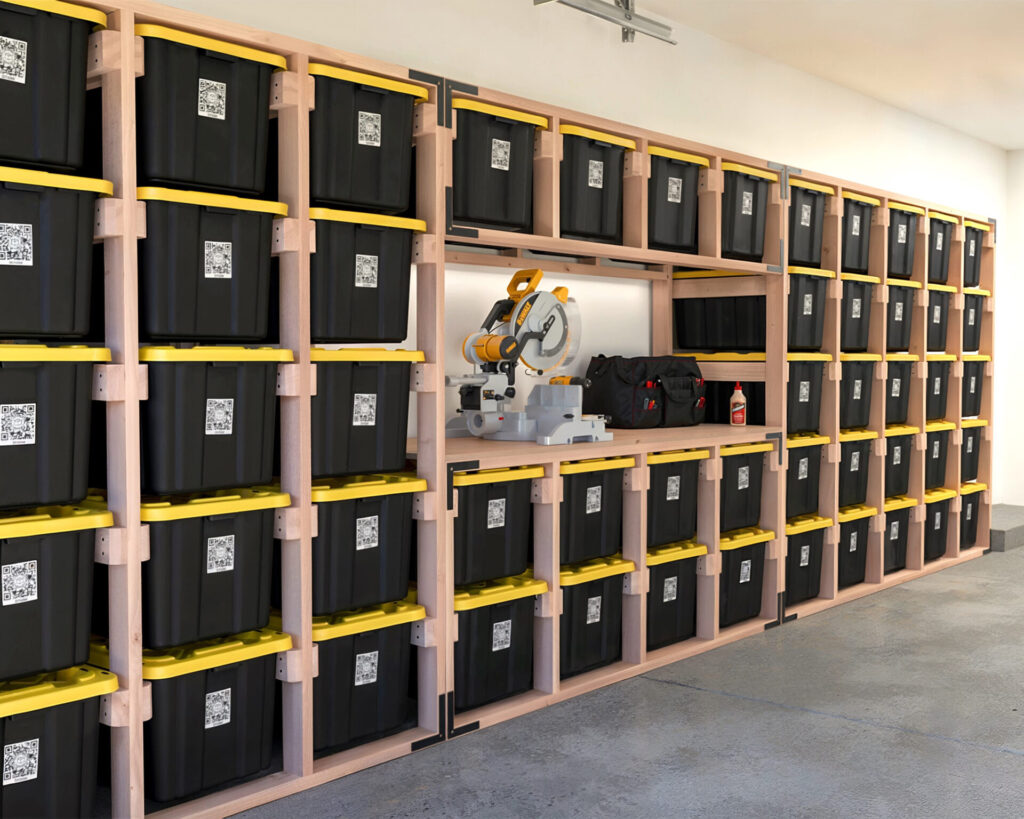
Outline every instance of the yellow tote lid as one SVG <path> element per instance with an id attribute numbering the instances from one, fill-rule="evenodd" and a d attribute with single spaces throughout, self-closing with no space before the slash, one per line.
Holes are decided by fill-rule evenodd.
<path id="1" fill-rule="evenodd" d="M 881 200 L 876 198 L 844 190 L 842 194 L 842 198 L 877 207 L 881 205 Z"/>
<path id="2" fill-rule="evenodd" d="M 978 428 L 988 426 L 988 420 L 980 418 L 968 418 L 966 419 L 962 419 L 960 424 L 961 428 Z"/>
<path id="3" fill-rule="evenodd" d="M 563 463 L 560 466 L 560 475 L 566 475 L 579 474 L 607 470 L 631 468 L 635 466 L 635 457 L 615 457 L 613 458 L 595 458 Z"/>
<path id="4" fill-rule="evenodd" d="M 599 558 L 579 564 L 562 567 L 560 571 L 560 586 L 565 587 L 572 586 L 617 575 L 629 573 L 635 570 L 635 565 L 632 561 L 624 560 L 619 554 L 605 558 Z"/>
<path id="5" fill-rule="evenodd" d="M 720 449 L 720 454 L 724 457 L 762 452 L 768 452 L 773 451 L 774 447 L 772 442 L 765 441 L 742 444 L 723 445 Z"/>
<path id="6" fill-rule="evenodd" d="M 986 354 L 970 353 L 962 355 L 962 360 L 966 362 L 988 362 L 992 360 L 991 356 Z"/>
<path id="7" fill-rule="evenodd" d="M 955 361 L 957 357 L 953 354 L 941 353 L 927 353 L 926 358 L 928 362 L 948 362 Z"/>
<path id="8" fill-rule="evenodd" d="M 559 126 L 559 132 L 564 135 L 576 136 L 623 147 L 629 150 L 636 150 L 636 145 L 635 140 L 580 126 L 564 124 Z"/>
<path id="9" fill-rule="evenodd" d="M 691 558 L 708 554 L 708 546 L 698 543 L 692 539 L 691 540 L 674 543 L 648 550 L 646 558 L 648 567 Z"/>
<path id="10" fill-rule="evenodd" d="M 987 489 L 987 486 L 984 482 L 969 482 L 961 484 L 960 491 L 960 495 L 967 495 L 981 492 Z"/>
<path id="11" fill-rule="evenodd" d="M 921 207 L 907 204 L 891 201 L 887 204 L 889 208 L 903 211 L 918 215 L 925 216 L 925 209 Z"/>
<path id="12" fill-rule="evenodd" d="M 405 600 L 333 615 L 313 618 L 313 640 L 320 642 L 423 620 L 426 616 L 425 608 L 415 602 L 415 593 L 411 593 Z"/>
<path id="13" fill-rule="evenodd" d="M 648 454 L 647 459 L 647 465 L 655 465 L 705 459 L 710 458 L 710 451 L 707 449 L 690 449 L 688 450 L 680 450 L 652 453 Z"/>
<path id="14" fill-rule="evenodd" d="M 10 344 L 0 343 L 0 362 L 109 362 L 111 358 L 110 350 L 102 347 L 89 347 L 82 345 L 69 345 L 51 346 L 40 344 Z"/>
<path id="15" fill-rule="evenodd" d="M 236 346 L 217 346 L 197 345 L 193 347 L 180 348 L 169 346 L 142 346 L 139 351 L 139 360 L 143 362 L 163 363 L 264 362 L 293 362 L 293 354 L 291 350 L 271 347 L 252 348 Z"/>
<path id="16" fill-rule="evenodd" d="M 101 696 L 118 690 L 119 685 L 117 676 L 108 671 L 86 665 L 81 665 L 55 672 L 16 680 L 0 681 L 0 719 Z M 56 787 L 61 783 L 53 783 Z"/>
<path id="17" fill-rule="evenodd" d="M 929 211 L 928 214 L 929 218 L 932 218 L 955 224 L 959 224 L 960 220 L 959 217 L 954 216 L 935 211 Z"/>
<path id="18" fill-rule="evenodd" d="M 222 490 L 208 494 L 187 497 L 189 498 L 145 501 L 141 504 L 141 521 L 149 523 L 164 522 L 218 515 L 237 514 L 268 509 L 288 507 L 291 502 L 290 494 L 269 489 L 253 488 L 243 488 L 231 490 Z"/>
<path id="19" fill-rule="evenodd" d="M 285 203 L 263 200 L 252 199 L 230 195 L 154 187 L 138 187 L 136 194 L 138 199 L 146 201 L 160 201 L 183 204 L 264 213 L 280 216 L 286 216 L 289 210 Z"/>
<path id="20" fill-rule="evenodd" d="M 886 427 L 884 434 L 886 438 L 917 434 L 921 431 L 917 426 L 902 424 L 891 424 Z"/>
<path id="21" fill-rule="evenodd" d="M 84 506 L 51 506 L 0 515 L 0 540 L 25 537 L 37 537 L 45 535 L 111 527 L 113 523 L 113 515 L 104 508 L 94 508 L 90 505 Z"/>
<path id="22" fill-rule="evenodd" d="M 134 33 L 138 36 L 160 39 L 196 48 L 218 52 L 223 54 L 269 65 L 283 70 L 288 68 L 286 58 L 277 54 L 167 27 L 153 24 L 136 24 Z"/>
<path id="23" fill-rule="evenodd" d="M 828 278 L 835 278 L 836 274 L 835 271 L 799 266 L 789 266 L 787 269 L 789 274 L 794 275 L 804 275 Z"/>
<path id="24" fill-rule="evenodd" d="M 840 353 L 840 360 L 843 362 L 880 362 L 882 359 L 882 354 L 866 353 Z"/>
<path id="25" fill-rule="evenodd" d="M 843 443 L 877 439 L 879 435 L 878 431 L 863 429 L 850 429 L 848 430 L 841 430 L 839 436 L 839 441 Z"/>
<path id="26" fill-rule="evenodd" d="M 929 282 L 926 287 L 930 291 L 934 291 L 950 293 L 955 293 L 957 289 L 955 286 L 945 284 L 933 283 Z"/>
<path id="27" fill-rule="evenodd" d="M 832 519 L 815 514 L 807 514 L 809 515 L 798 516 L 787 521 L 786 530 L 787 537 L 797 535 L 830 527 L 834 525 Z"/>
<path id="28" fill-rule="evenodd" d="M 881 278 L 873 275 L 843 272 L 840 277 L 844 281 L 852 281 L 873 284 L 881 284 Z"/>
<path id="29" fill-rule="evenodd" d="M 886 278 L 886 284 L 891 287 L 900 287 L 916 289 L 922 289 L 922 284 L 923 283 L 907 279 L 891 278 Z"/>
<path id="30" fill-rule="evenodd" d="M 544 594 L 548 591 L 548 584 L 543 580 L 535 579 L 530 570 L 521 575 L 455 588 L 453 609 L 457 612 L 466 611 Z"/>
<path id="31" fill-rule="evenodd" d="M 889 362 L 916 362 L 920 360 L 918 355 L 907 352 L 887 352 L 884 359 Z"/>
<path id="32" fill-rule="evenodd" d="M 316 479 L 312 487 L 312 502 L 317 503 L 333 502 L 427 491 L 428 486 L 427 481 L 410 473 L 390 473 L 338 478 Z"/>
<path id="33" fill-rule="evenodd" d="M 330 78 L 383 89 L 412 96 L 418 101 L 427 101 L 428 93 L 426 89 L 415 84 L 364 73 L 312 61 L 307 68 L 310 75 Z"/>
<path id="34" fill-rule="evenodd" d="M 964 219 L 964 225 L 969 228 L 982 231 L 988 232 L 992 230 L 992 224 L 980 222 L 974 220 Z"/>
<path id="35" fill-rule="evenodd" d="M 476 100 L 464 98 L 453 98 L 451 102 L 452 108 L 473 111 L 493 116 L 534 125 L 546 130 L 549 126 L 549 121 L 546 117 L 521 111 Z"/>
<path id="36" fill-rule="evenodd" d="M 698 165 L 704 167 L 710 167 L 710 161 L 705 157 L 667 148 L 651 145 L 648 149 L 648 153 L 653 156 L 658 156 Z"/>
<path id="37" fill-rule="evenodd" d="M 787 436 L 786 445 L 787 449 L 794 449 L 815 446 L 828 445 L 831 441 L 831 437 L 809 432 L 803 433 L 794 433 Z"/>
<path id="38" fill-rule="evenodd" d="M 362 212 L 350 211 L 319 207 L 313 207 L 309 209 L 310 219 L 358 224 L 370 226 L 403 229 L 419 232 L 425 232 L 427 228 L 425 220 Z"/>
<path id="39" fill-rule="evenodd" d="M 719 536 L 719 551 L 728 551 L 773 540 L 775 536 L 774 531 L 764 530 L 758 527 L 751 527 L 735 530 Z"/>
<path id="40" fill-rule="evenodd" d="M 835 189 L 830 186 L 794 177 L 790 177 L 789 182 L 791 187 L 796 187 L 829 195 L 835 195 Z"/>
<path id="41" fill-rule="evenodd" d="M 787 362 L 825 362 L 833 360 L 831 354 L 827 353 L 805 352 L 793 352 L 787 354 Z"/>
<path id="42" fill-rule="evenodd" d="M 41 11 L 91 22 L 105 28 L 107 23 L 107 15 L 99 10 L 58 0 L 3 0 L 4 2 Z"/>
<path id="43" fill-rule="evenodd" d="M 878 514 L 877 508 L 863 504 L 844 507 L 839 510 L 838 519 L 838 523 L 846 523 L 862 519 L 866 517 L 872 517 Z"/>
<path id="44" fill-rule="evenodd" d="M 6 183 L 89 192 L 109 196 L 113 195 L 114 190 L 112 182 L 100 179 L 76 176 L 67 174 L 0 166 L 0 183 Z"/>
<path id="45" fill-rule="evenodd" d="M 953 489 L 941 488 L 926 490 L 924 500 L 925 504 L 929 504 L 951 499 L 957 495 L 957 491 Z"/>
<path id="46" fill-rule="evenodd" d="M 370 363 L 381 362 L 421 362 L 425 361 L 424 353 L 420 351 L 398 350 L 390 350 L 382 348 L 352 348 L 330 349 L 315 346 L 311 351 L 311 361 L 316 362 L 330 363 L 345 362 Z"/>
<path id="47" fill-rule="evenodd" d="M 767 180 L 773 182 L 778 182 L 779 178 L 777 174 L 769 170 L 755 167 L 733 162 L 723 162 L 721 166 L 722 170 L 728 172 L 734 172 Z"/>
<path id="48" fill-rule="evenodd" d="M 928 421 L 925 426 L 925 431 L 929 433 L 947 431 L 955 430 L 955 425 L 952 421 L 938 420 L 933 421 Z"/>
<path id="49" fill-rule="evenodd" d="M 749 277 L 757 274 L 740 271 L 716 269 L 685 269 L 673 271 L 673 279 L 684 280 L 716 278 L 739 277 Z"/>
<path id="50" fill-rule="evenodd" d="M 917 506 L 918 502 L 914 499 L 906 496 L 899 495 L 885 498 L 884 507 L 884 511 L 888 513 Z"/>
<path id="51" fill-rule="evenodd" d="M 991 291 L 982 288 L 974 287 L 966 287 L 962 289 L 965 295 L 969 295 L 985 297 L 991 297 Z"/>
<path id="52" fill-rule="evenodd" d="M 453 487 L 463 487 L 544 477 L 544 466 L 518 466 L 518 467 L 485 469 L 484 470 L 456 472 L 453 476 Z"/>

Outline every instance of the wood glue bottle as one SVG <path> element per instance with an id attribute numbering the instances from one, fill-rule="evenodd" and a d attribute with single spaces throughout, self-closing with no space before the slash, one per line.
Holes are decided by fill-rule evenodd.
<path id="1" fill-rule="evenodd" d="M 741 426 L 746 425 L 746 398 L 742 390 L 740 382 L 736 382 L 734 390 L 730 399 L 729 408 L 730 425 Z"/>

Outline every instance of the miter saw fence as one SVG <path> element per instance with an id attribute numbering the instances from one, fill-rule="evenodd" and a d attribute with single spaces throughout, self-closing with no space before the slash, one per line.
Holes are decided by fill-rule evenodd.
<path id="1" fill-rule="evenodd" d="M 506 404 L 516 397 L 515 375 L 519 362 L 538 375 L 557 373 L 571 364 L 579 348 L 580 326 L 578 307 L 564 286 L 549 292 L 536 290 L 544 273 L 535 269 L 518 271 L 507 286 L 508 297 L 496 302 L 478 331 L 467 336 L 461 348 L 465 359 L 475 367 L 472 375 L 446 377 L 446 384 L 459 387 L 461 416 L 449 422 L 448 433 L 455 436 L 469 434 L 499 440 L 535 440 L 541 444 L 567 444 L 576 442 L 610 440 L 613 435 L 606 431 L 603 416 L 582 414 L 582 402 L 585 379 L 563 375 L 551 377 L 549 383 L 536 385 L 527 398 L 526 412 L 506 410 Z"/>

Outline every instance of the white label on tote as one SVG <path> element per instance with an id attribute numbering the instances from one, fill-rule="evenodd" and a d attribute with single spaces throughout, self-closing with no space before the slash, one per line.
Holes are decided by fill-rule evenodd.
<path id="1" fill-rule="evenodd" d="M 976 385 L 976 376 L 971 376 L 969 382 L 969 391 L 972 395 L 975 391 Z"/>
<path id="2" fill-rule="evenodd" d="M 813 294 L 809 293 L 804 295 L 803 302 L 803 315 L 808 316 L 813 314 L 813 307 L 814 303 Z"/>
<path id="3" fill-rule="evenodd" d="M 226 83 L 200 78 L 198 96 L 198 115 L 202 117 L 220 120 L 226 120 Z"/>
<path id="4" fill-rule="evenodd" d="M 894 302 L 894 320 L 898 322 L 902 322 L 904 313 L 904 304 L 902 301 Z"/>
<path id="5" fill-rule="evenodd" d="M 487 517 L 487 529 L 501 528 L 505 526 L 505 522 L 506 502 L 505 498 L 498 498 L 488 500 Z"/>
<path id="6" fill-rule="evenodd" d="M 26 741 L 5 745 L 3 755 L 3 772 L 2 785 L 6 786 L 37 779 L 38 774 L 39 758 L 39 737 Z"/>
<path id="7" fill-rule="evenodd" d="M 359 686 L 376 683 L 378 678 L 378 669 L 379 651 L 375 651 L 357 654 L 355 660 L 354 686 Z"/>
<path id="8" fill-rule="evenodd" d="M 941 524 L 942 518 L 941 511 L 936 511 L 934 517 L 934 521 L 933 526 L 934 530 L 938 530 L 941 528 Z"/>
<path id="9" fill-rule="evenodd" d="M 901 465 L 901 453 L 902 447 L 898 445 L 893 447 L 893 457 L 892 461 L 893 465 Z"/>
<path id="10" fill-rule="evenodd" d="M 227 279 L 232 278 L 232 242 L 226 242 L 204 241 L 204 278 Z"/>
<path id="11" fill-rule="evenodd" d="M 753 192 L 749 191 L 743 191 L 742 196 L 741 215 L 748 216 L 753 215 Z"/>
<path id="12" fill-rule="evenodd" d="M 494 623 L 492 627 L 492 652 L 496 652 L 509 649 L 511 645 L 511 636 L 512 622 L 510 619 Z"/>
<path id="13" fill-rule="evenodd" d="M 602 502 L 602 488 L 599 484 L 598 486 L 587 487 L 585 502 L 585 514 L 591 514 L 601 512 Z"/>
<path id="14" fill-rule="evenodd" d="M 3 80 L 25 85 L 27 69 L 27 56 L 28 42 L 0 36 L 0 80 Z"/>
<path id="15" fill-rule="evenodd" d="M 15 605 L 38 600 L 37 560 L 31 560 L 22 562 L 4 565 L 0 571 L 0 589 L 2 589 L 2 606 Z"/>
<path id="16" fill-rule="evenodd" d="M 808 227 L 811 225 L 812 207 L 810 204 L 803 204 L 801 207 L 801 212 L 800 225 L 803 227 Z"/>
<path id="17" fill-rule="evenodd" d="M 862 312 L 862 300 L 859 298 L 853 298 L 851 304 L 851 318 L 856 319 L 861 318 Z"/>
<path id="18" fill-rule="evenodd" d="M 799 383 L 798 402 L 803 403 L 808 403 L 810 399 L 810 381 L 800 381 Z"/>
<path id="19" fill-rule="evenodd" d="M 975 323 L 975 308 L 968 308 L 968 325 L 972 327 Z"/>
<path id="20" fill-rule="evenodd" d="M 682 197 L 682 178 L 676 177 L 669 177 L 667 183 L 667 201 L 670 203 L 681 203 Z"/>
<path id="21" fill-rule="evenodd" d="M 896 398 L 900 397 L 901 393 L 901 378 L 893 378 L 891 384 L 891 397 Z"/>
<path id="22" fill-rule="evenodd" d="M 602 596 L 596 596 L 587 599 L 587 605 L 586 624 L 588 625 L 600 622 L 601 618 Z"/>
<path id="23" fill-rule="evenodd" d="M 809 565 L 810 553 L 810 545 L 802 545 L 800 553 L 799 566 L 801 567 L 805 567 Z"/>
<path id="24" fill-rule="evenodd" d="M 966 439 L 966 450 L 968 454 L 973 453 L 973 441 L 974 439 L 973 436 Z"/>
<path id="25" fill-rule="evenodd" d="M 674 501 L 679 500 L 681 487 L 681 476 L 675 475 L 668 477 L 666 485 L 666 501 Z"/>
<path id="26" fill-rule="evenodd" d="M 359 145 L 373 147 L 379 147 L 381 144 L 382 128 L 382 121 L 381 114 L 372 112 L 359 111 L 357 139 Z"/>
<path id="27" fill-rule="evenodd" d="M 356 539 L 356 551 L 378 548 L 379 544 L 379 516 L 377 515 L 356 518 L 356 529 L 355 533 Z"/>
<path id="28" fill-rule="evenodd" d="M 750 470 L 750 466 L 741 466 L 738 470 L 738 477 L 737 486 L 738 490 L 743 490 L 749 488 Z"/>
<path id="29" fill-rule="evenodd" d="M 356 254 L 355 263 L 354 286 L 358 288 L 378 288 L 378 274 L 379 258 L 377 255 L 361 254 Z"/>
<path id="30" fill-rule="evenodd" d="M 23 404 L 0 404 L 0 446 L 34 445 L 36 436 L 36 403 L 25 403 Z"/>
<path id="31" fill-rule="evenodd" d="M 858 534 L 856 530 L 855 530 L 850 533 L 849 546 L 849 552 L 853 553 L 857 551 L 857 546 Z"/>
<path id="32" fill-rule="evenodd" d="M 206 401 L 205 435 L 231 435 L 233 431 L 233 399 L 215 399 L 211 398 Z"/>
<path id="33" fill-rule="evenodd" d="M 855 451 L 851 453 L 850 464 L 850 472 L 858 472 L 860 465 L 860 451 Z"/>
<path id="34" fill-rule="evenodd" d="M 941 392 L 941 388 L 942 380 L 941 376 L 935 376 L 933 384 L 933 394 L 938 396 Z"/>
<path id="35" fill-rule="evenodd" d="M 809 457 L 802 457 L 798 463 L 798 474 L 797 476 L 798 480 L 804 480 L 808 478 L 809 472 Z"/>
<path id="36" fill-rule="evenodd" d="M 893 541 L 897 540 L 899 537 L 899 520 L 892 520 L 890 527 L 890 540 Z"/>
<path id="37" fill-rule="evenodd" d="M 740 566 L 739 583 L 741 584 L 750 582 L 752 561 L 749 559 L 741 562 Z"/>
<path id="38" fill-rule="evenodd" d="M 976 240 L 972 238 L 969 242 L 969 246 L 968 255 L 974 258 L 976 250 Z"/>
<path id="39" fill-rule="evenodd" d="M 376 422 L 377 394 L 372 394 L 354 393 L 353 398 L 352 421 L 352 426 L 375 426 Z"/>
<path id="40" fill-rule="evenodd" d="M 940 252 L 943 248 L 943 237 L 944 235 L 942 231 L 941 231 L 936 234 L 936 243 L 935 250 Z"/>
<path id="41" fill-rule="evenodd" d="M 234 534 L 222 536 L 210 537 L 207 541 L 207 573 L 209 574 L 233 571 L 234 567 L 235 541 Z"/>
<path id="42" fill-rule="evenodd" d="M 855 379 L 853 386 L 853 400 L 860 400 L 862 396 L 862 379 Z"/>
<path id="43" fill-rule="evenodd" d="M 938 459 L 940 456 L 940 442 L 938 438 L 933 442 L 932 453 L 932 459 Z"/>
<path id="44" fill-rule="evenodd" d="M 0 223 L 0 266 L 33 266 L 33 233 L 31 224 L 9 223 Z"/>
<path id="45" fill-rule="evenodd" d="M 966 520 L 969 521 L 972 519 L 973 505 L 969 503 L 966 507 Z"/>
<path id="46" fill-rule="evenodd" d="M 941 324 L 942 312 L 940 303 L 933 306 L 933 316 L 932 323 L 937 324 Z"/>
<path id="47" fill-rule="evenodd" d="M 678 577 L 673 576 L 665 579 L 663 587 L 663 603 L 671 602 L 677 600 L 678 588 Z"/>
<path id="48" fill-rule="evenodd" d="M 852 236 L 861 236 L 861 216 L 858 214 L 853 214 L 852 219 Z"/>
<path id="49" fill-rule="evenodd" d="M 504 171 L 508 171 L 510 167 L 510 151 L 511 145 L 510 141 L 492 138 L 491 151 L 491 168 L 497 170 Z"/>
<path id="50" fill-rule="evenodd" d="M 207 693 L 205 697 L 205 730 L 231 723 L 231 688 Z"/>
<path id="51" fill-rule="evenodd" d="M 592 188 L 603 189 L 603 185 L 604 165 L 603 161 L 597 160 L 589 160 L 588 167 L 588 186 Z"/>
<path id="52" fill-rule="evenodd" d="M 903 224 L 899 224 L 897 232 L 897 244 L 906 244 L 907 240 L 908 230 L 907 225 Z"/>

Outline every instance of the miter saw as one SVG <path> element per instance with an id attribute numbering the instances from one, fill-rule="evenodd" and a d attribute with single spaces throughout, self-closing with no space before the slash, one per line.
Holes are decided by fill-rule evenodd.
<path id="1" fill-rule="evenodd" d="M 525 412 L 506 410 L 504 406 L 516 396 L 515 371 L 520 362 L 538 375 L 569 366 L 579 344 L 579 316 L 575 301 L 569 298 L 567 287 L 558 287 L 549 292 L 536 290 L 543 275 L 540 269 L 517 271 L 507 288 L 508 297 L 497 301 L 478 331 L 468 335 L 461 346 L 465 359 L 474 366 L 474 374 L 445 378 L 448 385 L 459 386 L 461 415 L 448 423 L 448 435 L 471 435 L 498 440 L 535 440 L 540 444 L 548 445 L 611 440 L 613 435 L 606 430 L 604 416 L 582 414 L 582 402 L 585 379 L 562 375 L 534 387 L 528 398 Z"/>

